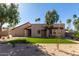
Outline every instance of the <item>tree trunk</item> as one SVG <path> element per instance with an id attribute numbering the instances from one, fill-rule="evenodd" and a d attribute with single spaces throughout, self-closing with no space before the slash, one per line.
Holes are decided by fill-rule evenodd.
<path id="1" fill-rule="evenodd" d="M 52 37 L 52 29 L 50 27 L 49 32 L 49 37 Z"/>
<path id="2" fill-rule="evenodd" d="M 1 34 L 2 31 L 2 26 L 0 26 L 0 39 L 1 37 L 2 32 Z"/>
<path id="3" fill-rule="evenodd" d="M 57 43 L 57 50 L 59 50 L 59 43 Z"/>
<path id="4" fill-rule="evenodd" d="M 59 45 L 60 41 L 58 40 L 57 46 L 57 50 L 59 50 Z"/>

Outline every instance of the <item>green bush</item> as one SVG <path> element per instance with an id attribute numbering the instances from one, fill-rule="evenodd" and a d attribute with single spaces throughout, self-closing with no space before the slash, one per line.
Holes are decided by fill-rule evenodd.
<path id="1" fill-rule="evenodd" d="M 74 32 L 73 36 L 79 38 L 79 32 L 75 31 L 77 32 Z"/>

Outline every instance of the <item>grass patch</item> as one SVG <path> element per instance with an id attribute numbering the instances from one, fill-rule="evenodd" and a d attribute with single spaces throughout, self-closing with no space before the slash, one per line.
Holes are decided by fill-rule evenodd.
<path id="1" fill-rule="evenodd" d="M 71 41 L 71 40 L 63 38 L 17 38 L 16 40 L 12 40 L 5 43 L 13 43 L 11 44 L 20 43 L 24 43 L 28 44 L 28 43 L 32 44 L 39 43 L 65 43 L 65 44 L 69 43 L 67 44 L 72 43 L 76 43 Z"/>
<path id="2" fill-rule="evenodd" d="M 75 43 L 67 39 L 61 38 L 27 38 L 26 40 L 33 43 Z"/>
<path id="3" fill-rule="evenodd" d="M 18 43 L 31 43 L 29 42 L 25 39 L 15 39 L 17 40 L 13 40 L 5 42 L 5 43 L 9 43 L 13 44 Z"/>

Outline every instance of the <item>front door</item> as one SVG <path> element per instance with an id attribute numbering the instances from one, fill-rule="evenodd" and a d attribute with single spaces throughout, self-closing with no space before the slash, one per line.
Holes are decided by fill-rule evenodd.
<path id="1" fill-rule="evenodd" d="M 41 30 L 41 37 L 46 37 L 46 30 Z"/>
<path id="2" fill-rule="evenodd" d="M 27 30 L 28 35 L 26 36 L 31 37 L 31 29 L 27 29 Z"/>

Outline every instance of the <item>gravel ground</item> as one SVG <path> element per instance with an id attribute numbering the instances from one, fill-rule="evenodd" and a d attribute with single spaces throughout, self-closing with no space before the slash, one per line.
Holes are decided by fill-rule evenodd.
<path id="1" fill-rule="evenodd" d="M 60 44 L 59 47 L 59 51 L 57 48 L 57 44 L 16 44 L 15 47 L 14 46 L 13 48 L 11 44 L 0 44 L 0 56 L 79 56 L 79 47 L 78 49 L 79 45 L 79 44 Z"/>

